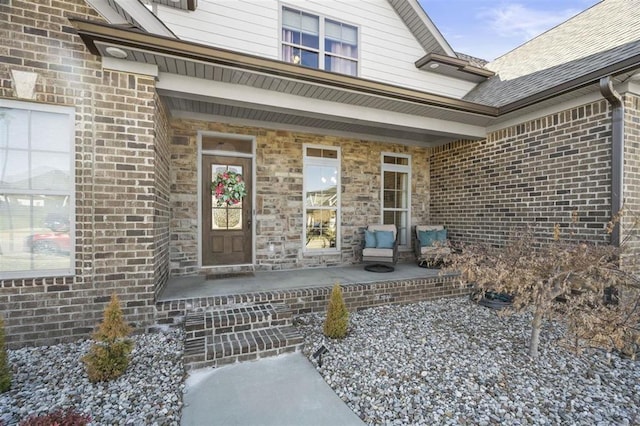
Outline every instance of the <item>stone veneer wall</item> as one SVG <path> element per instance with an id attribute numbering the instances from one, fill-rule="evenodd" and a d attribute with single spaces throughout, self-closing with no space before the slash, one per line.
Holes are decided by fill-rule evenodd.
<path id="1" fill-rule="evenodd" d="M 75 140 L 76 197 L 75 274 L 70 276 L 8 280 L 0 278 L 0 311 L 5 318 L 7 340 L 10 348 L 31 344 L 48 344 L 88 336 L 102 316 L 103 308 L 113 292 L 119 295 L 128 321 L 140 327 L 154 321 L 154 262 L 163 258 L 163 249 L 154 246 L 154 237 L 163 235 L 164 222 L 153 222 L 156 210 L 167 212 L 166 194 L 156 198 L 156 174 L 166 181 L 167 164 L 157 164 L 154 140 L 154 117 L 156 112 L 155 81 L 153 77 L 103 70 L 99 59 L 88 52 L 66 18 L 102 19 L 82 0 L 41 0 L 37 2 L 14 0 L 0 3 L 2 49 L 0 49 L 0 96 L 15 100 L 11 70 L 35 72 L 38 76 L 35 99 L 29 101 L 76 107 Z"/>
<path id="2" fill-rule="evenodd" d="M 181 275 L 198 273 L 197 244 L 198 215 L 197 208 L 197 131 L 205 131 L 254 136 L 256 141 L 256 268 L 262 270 L 341 265 L 360 261 L 362 229 L 371 223 L 380 223 L 381 151 L 410 154 L 412 159 L 412 223 L 427 223 L 429 216 L 429 149 L 345 138 L 190 120 L 172 120 L 173 138 L 171 146 L 171 205 L 172 209 L 171 230 L 171 275 Z M 340 253 L 333 255 L 302 255 L 302 183 L 303 173 L 302 147 L 304 143 L 341 147 L 342 172 L 341 224 L 342 237 Z M 414 259 L 412 251 L 403 254 L 405 260 Z M 274 243 L 275 252 L 268 252 L 269 243 Z"/>
<path id="3" fill-rule="evenodd" d="M 571 222 L 571 212 L 578 211 L 577 238 L 595 241 L 608 241 L 609 237 L 603 230 L 610 218 L 611 140 L 610 120 L 611 113 L 608 103 L 603 100 L 550 115 L 493 132 L 483 141 L 460 141 L 434 149 L 431 164 L 431 221 L 445 223 L 451 230 L 452 239 L 466 243 L 479 243 L 502 244 L 514 227 L 530 224 L 534 224 L 541 239 L 551 239 L 555 222 L 567 227 Z"/>

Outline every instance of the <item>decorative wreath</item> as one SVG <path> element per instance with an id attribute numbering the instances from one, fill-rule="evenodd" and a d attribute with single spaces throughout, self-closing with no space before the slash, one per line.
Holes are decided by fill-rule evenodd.
<path id="1" fill-rule="evenodd" d="M 215 196 L 217 200 L 217 206 L 219 207 L 239 204 L 247 194 L 245 183 L 241 174 L 229 170 L 217 174 L 211 184 L 211 191 Z"/>

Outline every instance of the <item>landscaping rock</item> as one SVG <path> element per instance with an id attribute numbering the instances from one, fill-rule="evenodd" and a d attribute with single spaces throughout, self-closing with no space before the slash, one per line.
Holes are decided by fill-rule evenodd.
<path id="1" fill-rule="evenodd" d="M 64 409 L 73 407 L 76 411 L 92 415 L 92 425 L 140 425 L 144 424 L 179 425 L 181 412 L 185 373 L 182 361 L 183 347 L 183 333 L 178 330 L 169 330 L 165 332 L 132 336 L 135 343 L 131 356 L 131 361 L 124 375 L 110 382 L 91 383 L 88 379 L 81 359 L 88 351 L 92 341 L 86 340 L 70 344 L 25 348 L 8 352 L 9 362 L 12 367 L 12 386 L 9 391 L 0 395 L 0 424 L 12 425 L 29 416 L 48 413 L 58 408 Z"/>
<path id="2" fill-rule="evenodd" d="M 546 322 L 542 333 L 539 359 L 535 361 L 526 356 L 531 316 L 518 314 L 506 318 L 463 297 L 401 306 L 381 306 L 351 314 L 349 335 L 339 342 L 322 336 L 323 314 L 310 314 L 299 319 L 298 324 L 305 337 L 305 352 L 336 393 L 368 424 L 454 425 L 465 424 L 562 424 L 582 425 L 605 424 L 636 424 L 640 422 L 640 366 L 638 362 L 594 350 L 577 355 L 564 346 L 562 325 Z M 311 356 L 323 344 L 329 351 L 322 356 L 322 367 Z"/>

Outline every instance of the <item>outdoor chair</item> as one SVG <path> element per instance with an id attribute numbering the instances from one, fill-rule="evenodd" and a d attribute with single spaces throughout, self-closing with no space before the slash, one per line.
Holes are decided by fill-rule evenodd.
<path id="1" fill-rule="evenodd" d="M 387 264 L 396 264 L 398 257 L 398 251 L 397 230 L 395 225 L 391 224 L 384 225 L 378 224 L 376 225 L 369 225 L 365 232 L 365 236 L 363 243 L 362 259 L 364 263 Z"/>
<path id="2" fill-rule="evenodd" d="M 414 249 L 417 261 L 419 266 L 429 268 L 437 268 L 442 266 L 443 258 L 452 252 L 447 236 L 447 232 L 443 225 L 417 225 L 415 229 Z"/>

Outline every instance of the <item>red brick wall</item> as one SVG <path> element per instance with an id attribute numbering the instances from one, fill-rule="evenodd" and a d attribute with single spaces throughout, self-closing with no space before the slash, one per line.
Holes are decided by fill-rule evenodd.
<path id="1" fill-rule="evenodd" d="M 553 225 L 557 222 L 566 227 L 571 221 L 571 213 L 577 209 L 579 218 L 577 238 L 608 242 L 608 236 L 602 230 L 610 217 L 611 141 L 609 105 L 603 100 L 490 133 L 485 141 L 460 141 L 434 149 L 431 164 L 431 221 L 447 225 L 454 240 L 470 243 L 479 242 L 502 244 L 512 228 L 534 223 L 541 239 L 551 238 Z"/>
<path id="2" fill-rule="evenodd" d="M 0 310 L 5 318 L 7 341 L 13 347 L 29 344 L 47 344 L 87 336 L 101 318 L 105 303 L 113 292 L 119 294 L 128 321 L 142 328 L 154 320 L 154 291 L 156 274 L 166 277 L 166 266 L 154 261 L 167 260 L 168 184 L 168 163 L 155 160 L 167 152 L 167 127 L 153 121 L 158 106 L 155 94 L 155 82 L 152 77 L 103 70 L 99 59 L 90 54 L 68 21 L 68 17 L 101 19 L 83 0 L 53 0 L 25 1 L 14 0 L 0 3 L 0 36 L 3 41 L 0 50 L 0 96 L 15 100 L 11 70 L 35 72 L 39 75 L 35 101 L 75 107 L 76 226 L 76 251 L 74 276 L 0 281 Z M 154 144 L 156 131 L 160 135 L 158 148 Z M 156 246 L 155 237 L 164 243 Z M 160 212 L 159 219 L 154 219 L 156 211 Z"/>
<path id="3" fill-rule="evenodd" d="M 625 217 L 623 221 L 623 239 L 627 237 L 629 253 L 637 257 L 640 252 L 640 239 L 637 238 L 638 230 L 632 231 L 640 226 L 635 222 L 640 216 L 640 95 L 628 93 L 624 95 L 625 115 L 625 145 L 624 192 L 625 208 L 631 213 Z M 633 267 L 638 268 L 637 264 Z"/>

